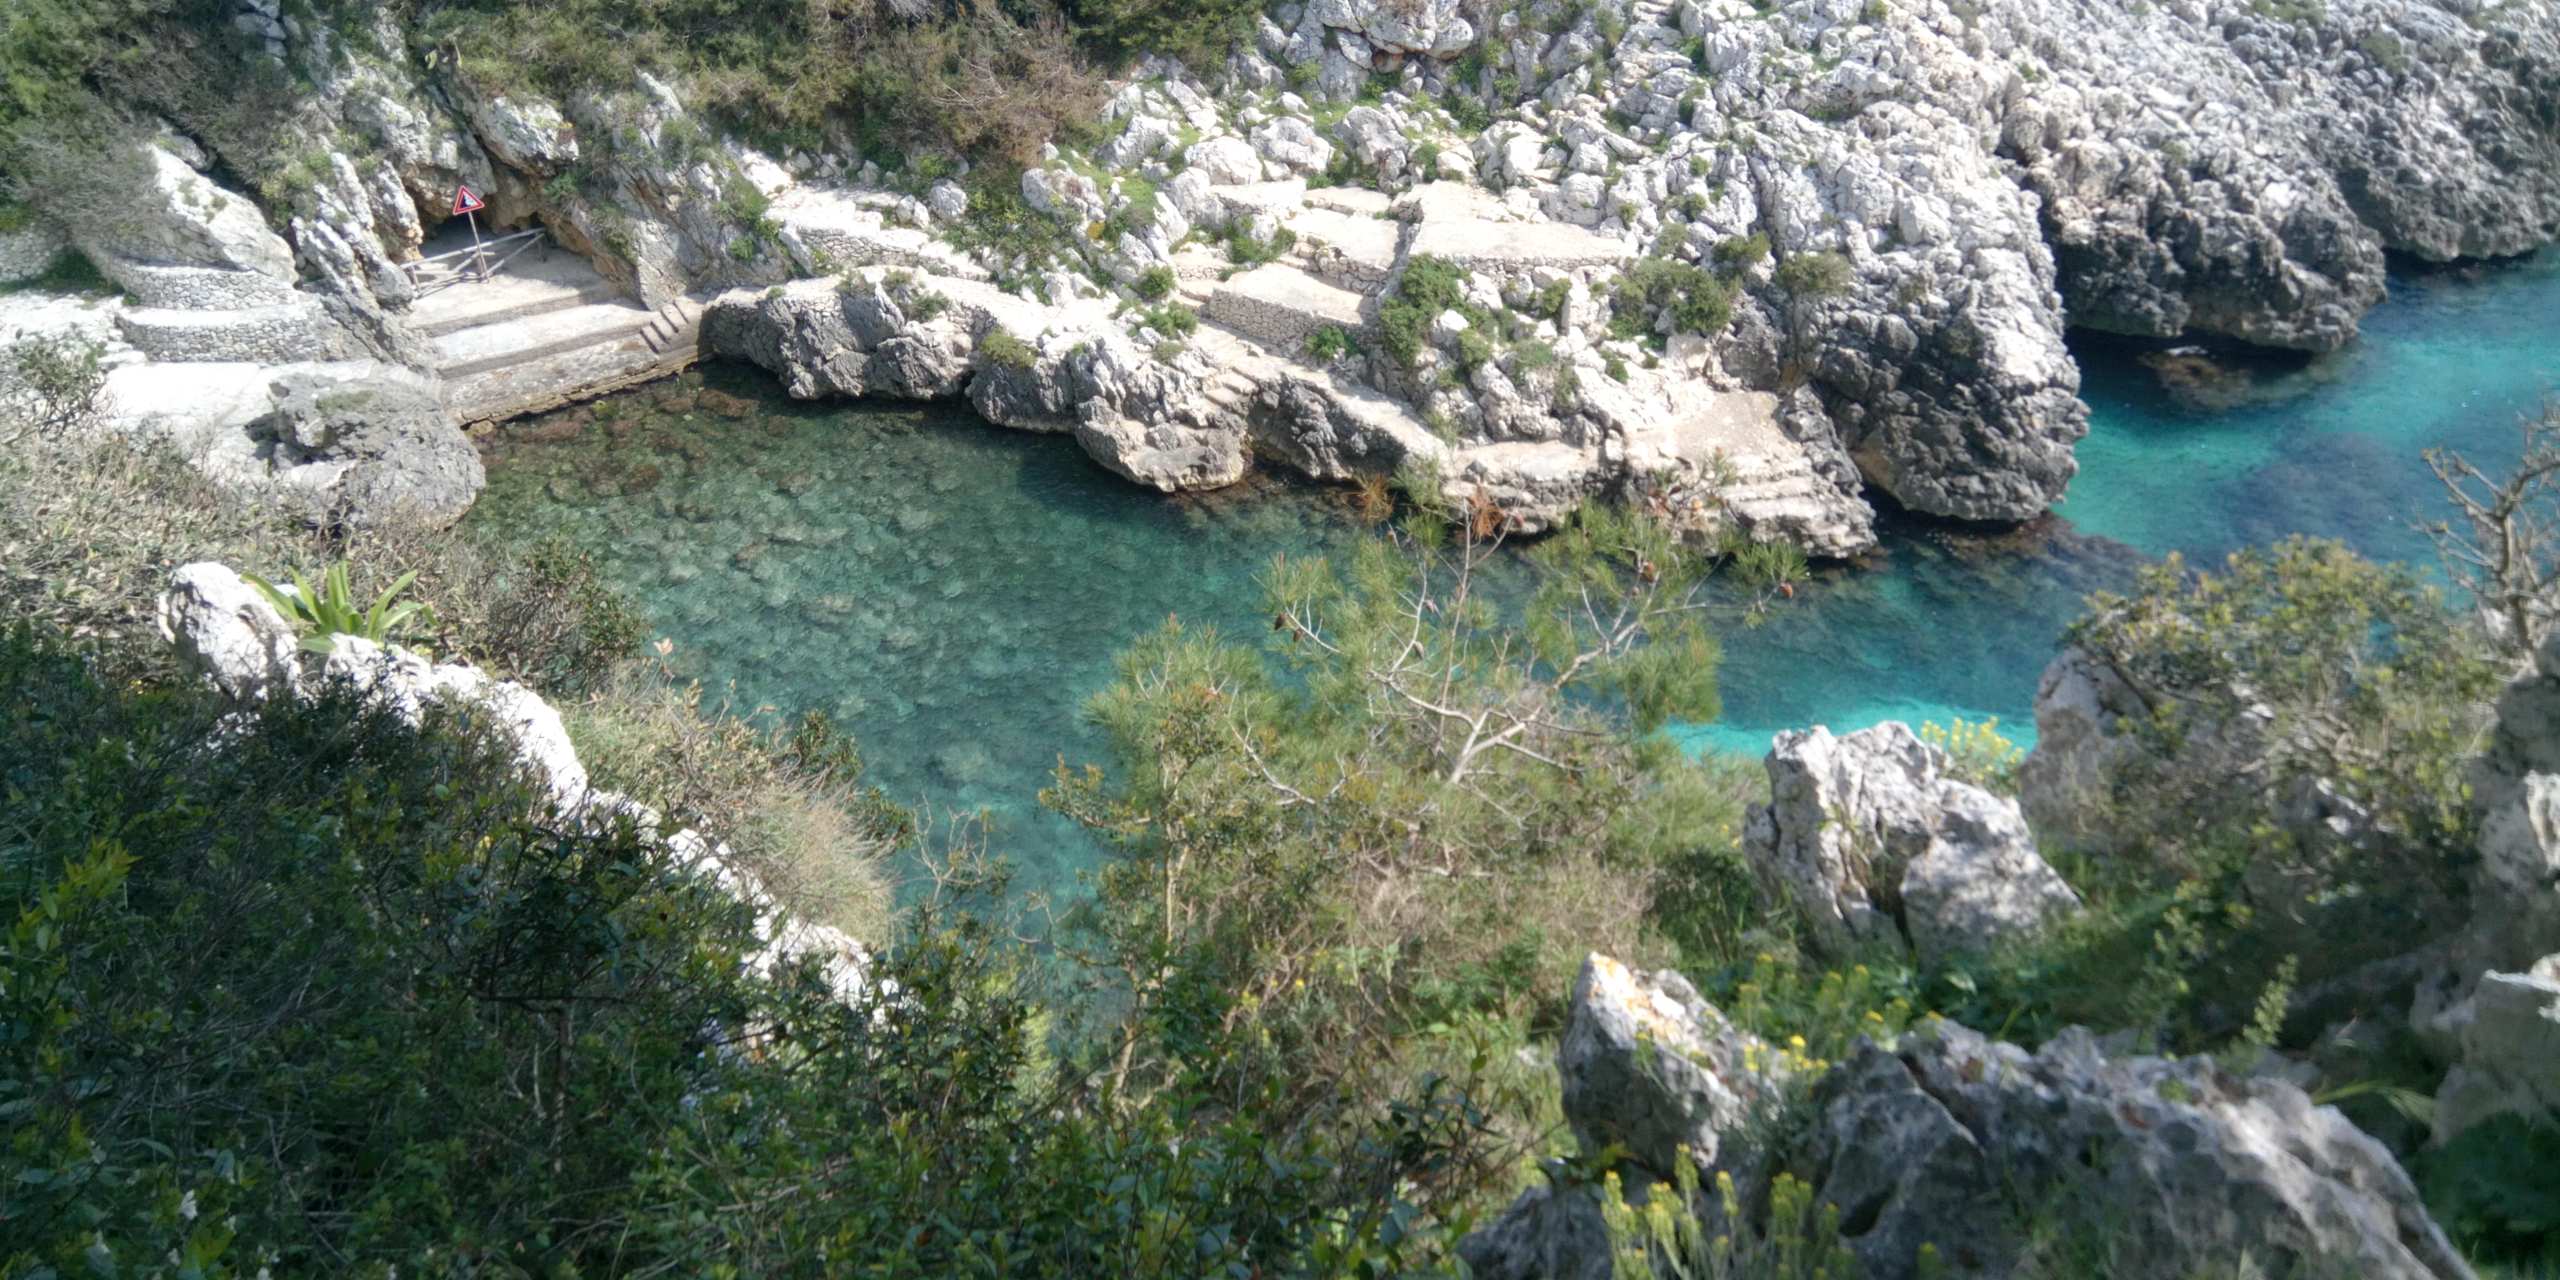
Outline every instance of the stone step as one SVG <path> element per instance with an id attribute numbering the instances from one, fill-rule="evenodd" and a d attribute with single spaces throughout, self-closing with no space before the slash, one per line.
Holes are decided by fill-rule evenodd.
<path id="1" fill-rule="evenodd" d="M 298 294 L 291 282 L 253 271 L 145 262 L 108 255 L 99 264 L 100 271 L 128 293 L 140 308 L 176 310 L 249 310 L 295 303 Z"/>
<path id="2" fill-rule="evenodd" d="M 1366 293 L 1380 291 L 1394 271 L 1408 227 L 1402 222 L 1367 214 L 1354 214 L 1328 208 L 1309 207 L 1290 218 L 1287 225 L 1298 236 L 1288 258 L 1309 272 L 1337 286 Z"/>
<path id="3" fill-rule="evenodd" d="M 438 338 L 491 324 L 539 316 L 579 307 L 618 301 L 622 296 L 619 290 L 601 278 L 581 286 L 519 291 L 491 298 L 478 309 L 453 313 L 416 326 L 426 337 Z M 455 289 L 470 289 L 471 285 L 458 285 Z"/>
<path id="4" fill-rule="evenodd" d="M 492 423 L 558 408 L 672 375 L 695 363 L 698 350 L 680 343 L 664 353 L 652 349 L 635 328 L 617 340 L 546 352 L 530 352 L 504 365 L 444 376 L 444 401 L 464 425 Z"/>
<path id="5" fill-rule="evenodd" d="M 698 344 L 701 307 L 689 299 L 679 297 L 662 306 L 642 330 L 642 335 L 653 351 L 664 354 L 681 344 Z"/>
<path id="6" fill-rule="evenodd" d="M 1293 354 L 1302 350 L 1309 335 L 1329 325 L 1357 333 L 1367 325 L 1364 295 L 1332 285 L 1294 266 L 1271 262 L 1223 282 L 1209 300 L 1208 315 L 1223 324 L 1278 351 Z"/>
<path id="7" fill-rule="evenodd" d="M 646 308 L 624 303 L 598 303 L 483 325 L 448 334 L 434 340 L 440 356 L 439 373 L 448 378 L 464 377 L 587 347 L 629 340 L 648 347 L 641 330 L 657 316 Z"/>
<path id="8" fill-rule="evenodd" d="M 306 299 L 292 303 L 254 308 L 216 310 L 129 308 L 116 313 L 116 324 L 124 339 L 150 359 L 167 362 L 237 362 L 290 363 L 328 357 L 325 319 L 317 306 Z"/>

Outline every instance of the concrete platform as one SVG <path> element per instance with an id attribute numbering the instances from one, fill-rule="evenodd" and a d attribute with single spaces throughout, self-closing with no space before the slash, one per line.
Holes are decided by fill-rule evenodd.
<path id="1" fill-rule="evenodd" d="M 414 301 L 407 314 L 411 324 L 432 339 L 484 325 L 621 299 L 625 295 L 575 255 L 555 248 L 532 250 L 517 258 L 490 280 L 465 282 L 447 286 Z"/>
<path id="2" fill-rule="evenodd" d="M 1210 317 L 1282 352 L 1294 354 L 1303 350 L 1307 336 L 1329 325 L 1357 333 L 1367 325 L 1364 295 L 1329 284 L 1293 266 L 1272 262 L 1223 282 L 1211 296 L 1208 308 Z"/>
<path id="3" fill-rule="evenodd" d="M 1331 208 L 1309 207 L 1290 217 L 1285 225 L 1299 237 L 1293 252 L 1319 277 L 1346 288 L 1373 293 L 1383 288 L 1398 262 L 1407 225 L 1373 215 L 1345 213 Z"/>
<path id="4" fill-rule="evenodd" d="M 1407 249 L 1412 256 L 1435 256 L 1471 270 L 1516 271 L 1539 267 L 1570 269 L 1616 265 L 1637 257 L 1636 249 L 1621 240 L 1567 224 L 1504 222 L 1469 220 L 1425 220 L 1416 226 Z"/>

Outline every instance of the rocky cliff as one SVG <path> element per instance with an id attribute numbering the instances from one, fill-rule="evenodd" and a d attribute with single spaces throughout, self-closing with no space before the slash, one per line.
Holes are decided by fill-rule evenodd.
<path id="1" fill-rule="evenodd" d="M 1844 555 L 1870 544 L 1868 489 L 1916 511 L 1983 521 L 2032 517 L 2062 494 L 2085 423 L 2066 327 L 2329 350 L 2382 295 L 2386 252 L 2432 259 L 2522 253 L 2560 233 L 2560 14 L 2523 1 L 2103 0 L 1388 0 L 1282 2 L 1221 66 L 1141 62 L 1105 108 L 1101 141 L 1059 150 L 996 194 L 953 156 L 883 172 L 850 135 L 768 156 L 688 106 L 683 84 L 642 75 L 551 99 L 478 82 L 383 15 L 343 30 L 246 1 L 241 56 L 285 63 L 307 99 L 280 145 L 198 144 L 183 118 L 135 164 L 138 217 L 68 229 L 134 299 L 115 322 L 142 357 L 233 365 L 364 356 L 431 372 L 441 366 L 407 270 L 463 183 L 487 195 L 493 224 L 541 226 L 645 307 L 860 268 L 991 287 L 1022 305 L 1006 332 L 1045 351 L 1043 334 L 1117 331 L 1137 364 L 1116 363 L 1113 419 L 1074 427 L 1086 447 L 1135 480 L 1183 488 L 1226 484 L 1254 457 L 1326 478 L 1423 459 L 1530 530 L 1596 495 L 1650 503 L 1708 536 L 1733 531 Z M 126 399 L 165 411 L 176 381 L 133 375 Z"/>

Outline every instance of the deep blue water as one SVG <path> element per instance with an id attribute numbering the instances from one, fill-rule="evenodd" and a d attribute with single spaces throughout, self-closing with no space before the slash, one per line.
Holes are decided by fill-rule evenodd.
<path id="1" fill-rule="evenodd" d="M 952 409 L 791 404 L 756 370 L 717 368 L 532 425 L 534 433 L 588 424 L 565 443 L 532 443 L 515 427 L 472 523 L 502 537 L 561 530 L 601 551 L 611 573 L 649 604 L 679 672 L 733 692 L 740 709 L 827 710 L 858 735 L 878 783 L 937 818 L 983 810 L 1027 889 L 1067 889 L 1095 848 L 1033 802 L 1058 760 L 1100 762 L 1100 743 L 1076 714 L 1128 641 L 1172 615 L 1257 636 L 1263 623 L 1254 578 L 1274 554 L 1342 546 L 1360 534 L 1331 492 L 1275 483 L 1248 492 L 1169 500 L 1128 486 L 1089 462 L 1067 441 L 1000 430 Z M 1764 625 L 1727 633 L 1723 720 L 1681 730 L 1698 748 L 1760 752 L 1778 728 L 1993 717 L 2024 738 L 2037 675 L 2088 591 L 2121 585 L 2144 560 L 2174 550 L 2205 558 L 2296 532 L 2340 537 L 2379 557 L 2423 555 L 2415 524 L 2442 505 L 2419 451 L 2448 444 L 2488 463 L 2513 459 L 2516 418 L 2560 385 L 2560 252 L 2522 264 L 2402 276 L 2354 349 L 2321 361 L 2253 361 L 2247 404 L 2208 413 L 2177 407 L 2129 343 L 2080 341 L 2093 422 L 2078 480 L 2054 518 L 1995 536 L 1897 517 L 1871 563 L 1825 574 Z"/>

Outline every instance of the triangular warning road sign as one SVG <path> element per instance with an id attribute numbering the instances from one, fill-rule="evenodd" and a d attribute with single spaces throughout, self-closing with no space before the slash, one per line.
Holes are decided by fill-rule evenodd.
<path id="1" fill-rule="evenodd" d="M 465 185 L 458 185 L 453 203 L 452 214 L 457 216 L 483 209 L 485 205 L 479 196 L 474 193 Z"/>

